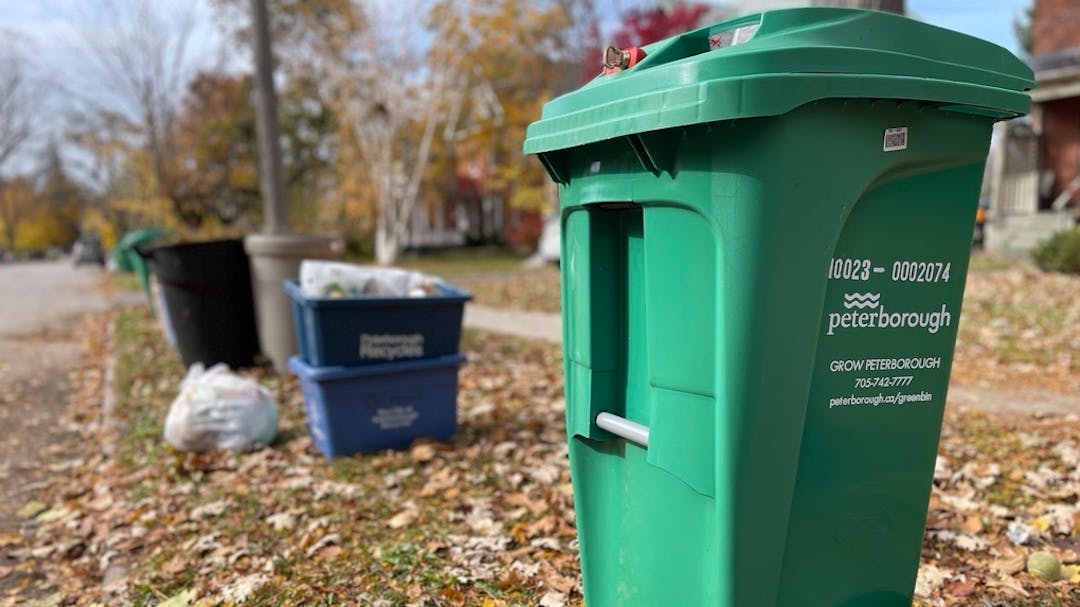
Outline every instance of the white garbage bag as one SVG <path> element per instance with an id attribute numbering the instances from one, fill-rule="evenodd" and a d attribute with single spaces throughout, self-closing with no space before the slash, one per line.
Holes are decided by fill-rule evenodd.
<path id="1" fill-rule="evenodd" d="M 226 449 L 238 452 L 269 444 L 276 436 L 278 420 L 278 406 L 269 391 L 253 379 L 232 373 L 224 363 L 218 364 L 206 370 L 201 363 L 195 363 L 189 370 L 181 385 L 179 394 L 171 405 L 165 422 L 164 438 L 179 450 L 200 452 L 218 449 Z"/>
<path id="2" fill-rule="evenodd" d="M 415 271 L 393 268 L 359 265 L 341 262 L 317 260 L 303 260 L 300 267 L 300 287 L 305 296 L 312 298 L 377 296 L 402 297 L 421 297 L 438 294 L 441 283 L 440 279 Z"/>

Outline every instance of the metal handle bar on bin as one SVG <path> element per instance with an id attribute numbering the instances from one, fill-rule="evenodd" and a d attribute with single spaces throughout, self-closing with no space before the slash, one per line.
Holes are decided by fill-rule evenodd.
<path id="1" fill-rule="evenodd" d="M 645 448 L 648 448 L 649 436 L 649 428 L 645 426 L 618 416 L 606 412 L 602 412 L 597 415 L 595 422 L 597 426 L 609 432 Z"/>

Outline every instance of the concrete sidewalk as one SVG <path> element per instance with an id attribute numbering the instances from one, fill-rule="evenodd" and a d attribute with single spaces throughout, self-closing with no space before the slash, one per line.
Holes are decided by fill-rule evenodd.
<path id="1" fill-rule="evenodd" d="M 519 311 L 494 308 L 470 303 L 465 307 L 464 324 L 468 328 L 490 331 L 523 338 L 544 340 L 553 343 L 562 343 L 562 329 L 561 316 L 557 314 Z"/>

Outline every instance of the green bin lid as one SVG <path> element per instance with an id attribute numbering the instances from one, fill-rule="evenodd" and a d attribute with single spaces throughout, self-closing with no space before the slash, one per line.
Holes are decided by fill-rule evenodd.
<path id="1" fill-rule="evenodd" d="M 648 56 L 624 72 L 599 76 L 579 89 L 546 103 L 540 120 L 529 126 L 523 151 L 534 154 L 570 148 L 627 135 L 713 121 L 779 115 L 812 101 L 833 98 L 875 98 L 936 102 L 953 110 L 1005 119 L 1027 113 L 1031 103 L 1026 91 L 1034 86 L 1032 70 L 1009 51 L 983 40 L 889 13 L 851 9 L 817 7 L 769 11 L 694 30 L 644 47 Z"/>

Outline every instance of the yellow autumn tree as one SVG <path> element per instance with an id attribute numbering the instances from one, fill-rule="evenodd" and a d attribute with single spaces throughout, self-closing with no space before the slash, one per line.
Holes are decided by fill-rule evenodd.
<path id="1" fill-rule="evenodd" d="M 572 2 L 508 0 L 444 0 L 434 7 L 431 19 L 441 50 L 439 59 L 451 62 L 467 83 L 459 114 L 462 124 L 451 154 L 459 158 L 482 158 L 483 169 L 478 176 L 483 188 L 498 194 L 511 206 L 531 210 L 549 210 L 554 201 L 543 168 L 535 158 L 523 156 L 521 148 L 527 126 L 539 118 L 543 104 L 559 93 L 574 85 L 580 59 L 574 38 L 580 29 L 574 17 L 581 7 Z"/>
<path id="2" fill-rule="evenodd" d="M 0 231 L 3 235 L 5 248 L 10 251 L 16 250 L 19 245 L 20 229 L 33 211 L 34 195 L 34 189 L 31 180 L 25 177 L 18 177 L 4 182 L 0 188 Z"/>

